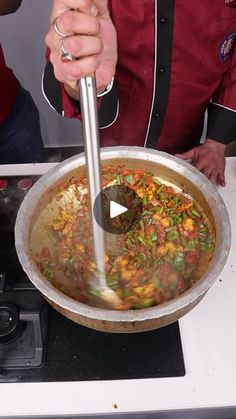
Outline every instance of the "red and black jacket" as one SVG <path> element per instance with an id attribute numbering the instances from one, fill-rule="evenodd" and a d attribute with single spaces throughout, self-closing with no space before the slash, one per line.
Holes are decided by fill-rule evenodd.
<path id="1" fill-rule="evenodd" d="M 7 68 L 5 62 L 3 52 L 0 43 L 0 125 L 4 122 L 10 114 L 14 104 L 19 87 L 19 83 L 13 73 L 11 69 Z"/>
<path id="2" fill-rule="evenodd" d="M 208 120 L 207 137 L 226 144 L 236 138 L 236 54 L 234 46 L 236 37 L 236 0 L 130 0 L 124 4 L 124 0 L 110 0 L 111 15 L 118 33 L 118 61 L 115 79 L 115 86 L 109 94 L 103 97 L 99 110 L 102 145 L 133 145 L 151 147 L 171 153 L 182 152 L 199 144 L 203 128 L 205 111 L 208 110 Z M 54 78 L 52 66 L 48 62 L 44 76 L 44 90 L 53 107 L 66 117 L 79 117 L 77 109 Z"/>

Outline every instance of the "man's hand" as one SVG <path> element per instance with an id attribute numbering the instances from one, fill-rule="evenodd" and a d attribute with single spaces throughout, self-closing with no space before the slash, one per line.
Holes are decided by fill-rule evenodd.
<path id="1" fill-rule="evenodd" d="M 176 156 L 184 160 L 192 160 L 192 164 L 197 168 L 211 180 L 214 184 L 218 184 L 225 187 L 225 154 L 224 156 L 225 149 L 225 145 L 216 141 L 210 139 L 206 139 L 205 143 L 186 152 L 181 154 L 176 154 Z"/>
<path id="2" fill-rule="evenodd" d="M 51 25 L 48 33 L 45 39 L 46 43 L 50 50 L 50 60 L 54 68 L 55 77 L 61 82 L 65 84 L 66 89 L 70 95 L 76 98 L 77 81 L 81 78 L 88 76 L 96 71 L 96 76 L 97 88 L 99 92 L 105 89 L 112 79 L 114 75 L 117 61 L 117 45 L 116 32 L 109 13 L 108 6 L 108 0 L 53 0 L 52 14 L 50 20 Z M 61 62 L 61 49 L 62 41 L 65 51 L 75 57 L 77 61 L 65 62 Z M 56 17 L 58 29 L 67 37 L 62 37 L 58 35 L 53 27 L 53 22 Z"/>

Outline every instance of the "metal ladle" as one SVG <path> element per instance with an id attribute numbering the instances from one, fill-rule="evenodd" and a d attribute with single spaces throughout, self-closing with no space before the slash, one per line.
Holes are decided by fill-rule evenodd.
<path id="1" fill-rule="evenodd" d="M 96 83 L 95 76 L 90 76 L 80 79 L 79 84 L 80 101 L 82 118 L 82 124 L 85 152 L 89 192 L 92 226 L 94 250 L 94 254 L 98 272 L 98 276 L 94 277 L 90 284 L 94 290 L 99 291 L 99 295 L 107 305 L 118 308 L 121 302 L 121 301 L 114 291 L 107 286 L 105 270 L 105 235 L 102 227 L 103 223 L 103 211 L 101 194 L 102 188 L 101 175 L 100 152 L 99 134 L 97 105 L 96 88 Z M 94 205 L 96 205 L 96 210 L 100 224 L 100 226 L 94 216 Z"/>

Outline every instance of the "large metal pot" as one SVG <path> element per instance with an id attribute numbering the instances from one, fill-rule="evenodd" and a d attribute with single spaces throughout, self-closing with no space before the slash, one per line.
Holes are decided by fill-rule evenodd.
<path id="1" fill-rule="evenodd" d="M 195 168 L 188 163 L 162 152 L 136 147 L 113 147 L 101 149 L 101 155 L 102 163 L 106 162 L 113 165 L 121 164 L 131 168 L 137 168 L 154 173 L 180 187 L 197 201 L 206 212 L 215 229 L 216 235 L 216 246 L 214 256 L 202 278 L 193 286 L 180 296 L 174 299 L 155 307 L 139 310 L 126 312 L 96 308 L 78 302 L 65 295 L 53 287 L 51 283 L 40 273 L 32 259 L 29 240 L 31 231 L 38 213 L 52 197 L 58 193 L 58 188 L 67 182 L 73 174 L 78 172 L 78 168 L 84 169 L 85 163 L 85 158 L 84 154 L 77 155 L 59 164 L 39 179 L 27 194 L 19 210 L 16 222 L 15 231 L 16 249 L 22 266 L 29 278 L 53 307 L 65 316 L 78 323 L 91 328 L 108 332 L 137 332 L 155 329 L 175 321 L 193 308 L 203 297 L 220 273 L 226 261 L 230 246 L 230 224 L 228 214 L 220 194 L 211 182 Z"/>

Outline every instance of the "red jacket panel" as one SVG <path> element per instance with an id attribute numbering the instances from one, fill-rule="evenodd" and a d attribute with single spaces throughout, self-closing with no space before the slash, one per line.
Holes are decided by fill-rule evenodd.
<path id="1" fill-rule="evenodd" d="M 11 69 L 6 67 L 2 49 L 0 43 L 0 123 L 3 123 L 10 113 L 14 104 L 17 92 L 19 87 L 19 84 Z"/>

